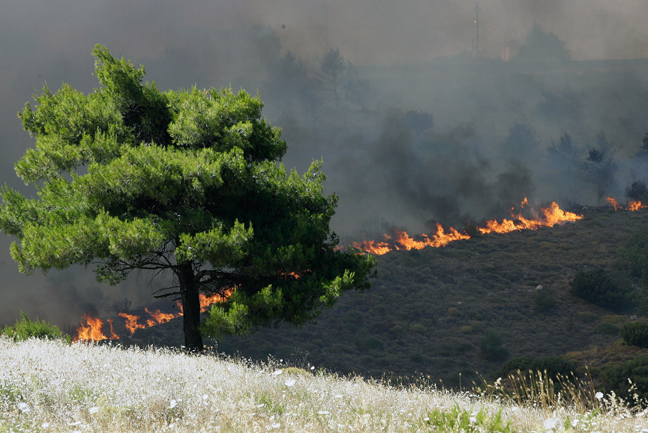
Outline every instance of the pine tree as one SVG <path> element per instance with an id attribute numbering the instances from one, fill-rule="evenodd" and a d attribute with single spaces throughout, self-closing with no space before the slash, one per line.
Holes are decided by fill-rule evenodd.
<path id="1" fill-rule="evenodd" d="M 93 266 L 99 280 L 115 284 L 137 269 L 157 273 L 169 271 L 175 283 L 154 296 L 179 298 L 182 302 L 186 349 L 203 350 L 202 334 L 213 336 L 251 332 L 257 327 L 275 325 L 282 321 L 301 324 L 317 316 L 322 308 L 331 306 L 345 290 L 368 288 L 375 264 L 372 258 L 339 249 L 337 236 L 328 228 L 338 198 L 323 196 L 321 162 L 314 162 L 303 177 L 279 164 L 287 148 L 278 130 L 261 117 L 262 102 L 244 91 L 234 94 L 231 89 L 187 90 L 160 92 L 152 81 L 144 83 L 145 67 L 136 68 L 130 61 L 114 58 L 104 46 L 96 45 L 93 51 L 100 88 L 86 95 L 65 84 L 54 94 L 46 87 L 35 96 L 35 108 L 28 103 L 19 115 L 25 128 L 37 141 L 14 166 L 20 179 L 36 188 L 37 195 L 29 198 L 6 186 L 1 190 L 0 230 L 19 239 L 10 248 L 21 272 L 66 268 L 73 264 Z M 213 307 L 201 326 L 199 296 L 200 292 L 225 296 L 226 301 Z"/>

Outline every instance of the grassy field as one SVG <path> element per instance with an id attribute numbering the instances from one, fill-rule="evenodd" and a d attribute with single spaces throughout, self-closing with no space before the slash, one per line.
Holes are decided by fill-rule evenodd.
<path id="1" fill-rule="evenodd" d="M 648 432 L 647 413 L 627 410 L 620 404 L 595 394 L 585 397 L 586 405 L 565 405 L 539 400 L 524 405 L 482 395 L 416 388 L 396 389 L 358 378 L 344 378 L 321 371 L 283 368 L 281 362 L 255 366 L 243 361 L 235 362 L 209 355 L 193 356 L 164 349 L 145 350 L 104 345 L 76 344 L 69 345 L 60 341 L 29 340 L 18 343 L 0 337 L 0 432 L 132 432 L 136 431 L 213 432 L 377 432 L 425 431 L 466 432 Z"/>

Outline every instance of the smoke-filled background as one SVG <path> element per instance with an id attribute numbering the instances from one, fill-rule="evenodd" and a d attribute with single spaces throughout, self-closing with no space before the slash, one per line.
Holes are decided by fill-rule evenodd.
<path id="1" fill-rule="evenodd" d="M 154 80 L 160 89 L 227 87 L 260 93 L 269 121 L 282 129 L 289 148 L 284 163 L 303 172 L 313 159 L 325 159 L 326 189 L 341 197 L 332 228 L 346 241 L 375 236 L 394 226 L 416 233 L 429 230 L 435 221 L 461 228 L 466 222 L 507 216 L 508 210 L 527 196 L 530 202 L 558 201 L 562 207 L 602 204 L 607 196 L 638 198 L 645 194 L 648 120 L 647 2 L 639 0 L 483 0 L 479 2 L 452 0 L 293 0 L 145 1 L 131 0 L 89 1 L 0 0 L 0 141 L 0 171 L 4 183 L 28 193 L 13 171 L 13 165 L 33 142 L 15 115 L 45 83 L 54 91 L 64 82 L 87 93 L 97 86 L 90 52 L 95 43 L 105 44 L 113 54 L 146 66 L 148 80 Z M 135 305 L 151 301 L 151 292 L 160 284 L 143 274 L 115 287 L 97 284 L 91 271 L 78 268 L 29 276 L 20 275 L 9 254 L 10 238 L 0 238 L 1 299 L 0 324 L 12 324 L 20 310 L 61 325 L 75 326 L 83 313 L 104 314 L 113 302 L 129 298 Z"/>

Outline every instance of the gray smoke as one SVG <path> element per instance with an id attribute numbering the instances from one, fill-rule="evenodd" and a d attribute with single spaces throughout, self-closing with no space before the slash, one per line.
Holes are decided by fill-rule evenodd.
<path id="1" fill-rule="evenodd" d="M 314 159 L 324 158 L 328 192 L 335 192 L 341 197 L 333 226 L 346 239 L 375 235 L 393 226 L 416 232 L 429 230 L 431 222 L 456 225 L 507 215 L 526 196 L 530 201 L 596 204 L 608 193 L 623 201 L 624 190 L 635 181 L 646 181 L 646 158 L 636 157 L 648 128 L 648 62 L 639 59 L 646 57 L 648 4 L 640 1 L 570 0 L 485 0 L 480 2 L 478 60 L 474 3 L 441 0 L 398 2 L 383 0 L 288 0 L 156 1 L 131 0 L 87 1 L 0 0 L 0 81 L 1 173 L 6 184 L 32 194 L 15 175 L 13 165 L 34 141 L 22 129 L 15 113 L 46 83 L 55 91 L 64 81 L 87 93 L 97 86 L 90 52 L 94 43 L 106 44 L 113 54 L 146 66 L 148 77 L 162 89 L 230 86 L 260 93 L 270 122 L 282 127 L 289 149 L 284 163 L 301 171 Z M 8 252 L 11 239 L 0 237 L 0 266 L 3 276 L 0 324 L 11 324 L 21 311 L 64 326 L 76 324 L 83 313 L 106 314 L 111 301 L 127 298 L 140 305 L 151 300 L 151 292 L 164 284 L 141 274 L 115 287 L 97 284 L 90 270 L 77 267 L 46 274 L 20 275 Z M 329 50 L 337 50 L 343 61 L 339 70 L 323 67 L 322 61 Z"/>

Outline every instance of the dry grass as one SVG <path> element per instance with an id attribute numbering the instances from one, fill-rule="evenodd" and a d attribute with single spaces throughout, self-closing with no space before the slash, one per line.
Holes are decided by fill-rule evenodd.
<path id="1" fill-rule="evenodd" d="M 104 432 L 162 431 L 197 432 L 203 431 L 242 432 L 269 431 L 286 432 L 466 431 L 529 432 L 566 431 L 581 432 L 648 431 L 648 418 L 645 413 L 632 412 L 616 402 L 607 409 L 586 409 L 562 405 L 503 403 L 499 398 L 412 388 L 399 390 L 358 379 L 345 379 L 321 372 L 311 374 L 298 369 L 282 369 L 280 364 L 253 366 L 209 356 L 192 356 L 160 349 L 145 350 L 81 344 L 68 345 L 57 341 L 29 340 L 18 344 L 3 337 L 0 341 L 0 431 Z"/>

